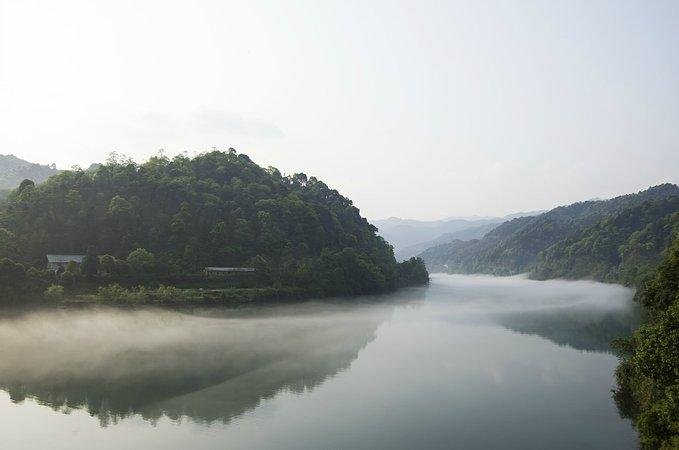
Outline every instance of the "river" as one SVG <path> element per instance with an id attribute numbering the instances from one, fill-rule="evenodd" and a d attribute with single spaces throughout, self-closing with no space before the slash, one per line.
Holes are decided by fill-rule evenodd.
<path id="1" fill-rule="evenodd" d="M 216 308 L 185 310 L 100 308 L 32 311 L 0 318 L 0 435 L 3 449 L 284 449 L 635 449 L 637 437 L 628 420 L 620 418 L 611 396 L 617 359 L 610 351 L 610 339 L 629 332 L 636 323 L 631 291 L 623 287 L 586 281 L 533 281 L 520 277 L 433 275 L 429 286 L 402 290 L 385 296 L 232 309 Z"/>

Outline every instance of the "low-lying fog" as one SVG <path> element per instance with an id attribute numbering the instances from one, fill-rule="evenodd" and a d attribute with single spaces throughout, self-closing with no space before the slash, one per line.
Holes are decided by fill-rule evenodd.
<path id="1" fill-rule="evenodd" d="M 108 421 L 135 411 L 151 418 L 163 413 L 174 416 L 186 414 L 205 420 L 228 419 L 258 404 L 259 400 L 285 388 L 300 390 L 311 387 L 350 364 L 359 350 L 371 340 L 378 325 L 389 317 L 391 307 L 387 305 L 326 306 L 311 303 L 303 305 L 244 310 L 212 309 L 186 312 L 158 309 L 126 309 L 44 310 L 0 320 L 0 383 L 17 401 L 26 396 L 36 396 L 52 406 L 86 407 Z M 233 392 L 221 393 L 227 402 L 214 411 L 185 411 L 183 406 L 174 410 L 156 407 L 158 402 L 218 385 L 229 381 Z"/>
<path id="2" fill-rule="evenodd" d="M 507 336 L 538 336 L 550 345 L 540 345 L 541 359 L 560 348 L 607 354 L 612 338 L 628 333 L 636 324 L 631 291 L 623 287 L 583 281 L 533 281 L 520 277 L 433 275 L 430 287 L 403 290 L 391 295 L 361 299 L 303 303 L 295 305 L 187 310 L 106 308 L 38 310 L 0 318 L 0 388 L 9 393 L 15 403 L 30 397 L 59 411 L 85 409 L 106 426 L 134 414 L 155 421 L 163 416 L 174 418 L 187 417 L 198 423 L 229 422 L 282 392 L 309 393 L 339 373 L 351 371 L 353 363 L 387 365 L 394 378 L 415 370 L 428 377 L 426 363 L 415 367 L 398 362 L 415 356 L 433 361 L 452 358 L 459 363 L 458 374 L 445 375 L 441 368 L 436 380 L 455 386 L 462 373 L 491 370 L 497 380 L 497 366 L 528 341 L 511 339 Z M 407 391 L 408 380 L 393 381 L 395 392 Z M 387 387 L 391 376 L 381 381 Z"/>

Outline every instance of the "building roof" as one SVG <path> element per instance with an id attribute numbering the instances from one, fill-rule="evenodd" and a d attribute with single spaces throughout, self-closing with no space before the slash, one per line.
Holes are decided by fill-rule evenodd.
<path id="1" fill-rule="evenodd" d="M 48 254 L 46 256 L 49 263 L 66 263 L 71 262 L 82 263 L 83 259 L 84 259 L 85 255 L 52 255 Z"/>
<path id="2" fill-rule="evenodd" d="M 205 267 L 205 270 L 215 272 L 254 272 L 256 268 L 242 267 Z"/>

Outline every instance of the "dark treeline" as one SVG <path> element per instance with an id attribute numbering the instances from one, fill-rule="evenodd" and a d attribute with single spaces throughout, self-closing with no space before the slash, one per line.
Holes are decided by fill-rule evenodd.
<path id="1" fill-rule="evenodd" d="M 285 177 L 275 168 L 263 168 L 231 149 L 227 152 L 214 151 L 191 158 L 181 155 L 172 159 L 159 155 L 142 164 L 114 157 L 92 170 L 65 171 L 40 184 L 26 180 L 10 194 L 0 213 L 0 279 L 6 290 L 18 293 L 53 282 L 44 270 L 46 254 L 87 254 L 82 266 L 67 268 L 57 281 L 68 288 L 83 279 L 87 282 L 130 280 L 142 283 L 156 279 L 180 281 L 196 278 L 206 266 L 256 267 L 255 284 L 259 286 L 294 287 L 322 296 L 378 293 L 406 285 L 426 283 L 428 275 L 421 261 L 414 259 L 402 264 L 396 264 L 391 246 L 376 234 L 376 229 L 363 218 L 351 201 L 315 178 L 300 174 Z"/>
<path id="2" fill-rule="evenodd" d="M 679 239 L 676 239 L 664 261 L 638 297 L 649 312 L 649 319 L 628 339 L 620 340 L 616 343 L 622 354 L 622 360 L 616 372 L 618 387 L 615 393 L 616 402 L 622 414 L 632 419 L 639 433 L 640 443 L 643 448 L 654 449 L 679 449 Z"/>

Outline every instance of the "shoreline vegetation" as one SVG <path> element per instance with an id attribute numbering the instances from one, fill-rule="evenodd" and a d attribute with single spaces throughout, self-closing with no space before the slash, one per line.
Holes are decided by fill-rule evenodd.
<path id="1" fill-rule="evenodd" d="M 616 340 L 614 344 L 619 353 L 620 363 L 616 370 L 617 387 L 613 392 L 614 399 L 622 416 L 631 419 L 639 434 L 641 448 L 667 450 L 679 448 L 679 237 L 667 252 L 666 256 L 654 274 L 637 295 L 637 299 L 644 307 L 648 314 L 647 320 L 629 337 Z"/>
<path id="2" fill-rule="evenodd" d="M 76 298 L 109 302 L 146 303 L 170 302 L 174 296 L 185 301 L 248 301 L 303 297 L 345 297 L 389 292 L 401 287 L 426 284 L 429 278 L 423 261 L 416 258 L 398 264 L 392 248 L 349 200 L 317 179 L 301 173 L 285 176 L 273 167 L 262 168 L 232 148 L 226 152 L 215 150 L 192 157 L 180 155 L 171 159 L 160 154 L 141 164 L 112 154 L 107 162 L 87 170 L 77 169 L 59 172 L 40 185 L 25 179 L 0 207 L 0 306 L 40 301 L 52 302 Z M 208 268 L 247 268 L 253 272 L 211 277 L 203 272 Z M 51 266 L 47 254 L 59 257 Z"/>
<path id="3" fill-rule="evenodd" d="M 227 287 L 219 289 L 215 288 L 179 288 L 167 285 L 160 285 L 155 288 L 140 286 L 126 288 L 118 284 L 101 286 L 91 293 L 81 293 L 65 294 L 52 286 L 46 291 L 44 296 L 52 305 L 63 306 L 97 305 L 120 306 L 182 306 L 207 306 L 211 305 L 220 306 L 238 305 L 265 302 L 277 302 L 302 301 L 312 297 L 312 293 L 301 289 L 265 287 L 251 288 L 243 288 Z"/>

